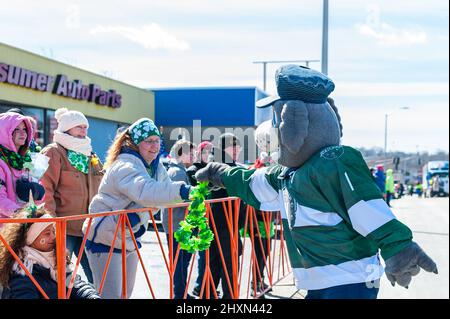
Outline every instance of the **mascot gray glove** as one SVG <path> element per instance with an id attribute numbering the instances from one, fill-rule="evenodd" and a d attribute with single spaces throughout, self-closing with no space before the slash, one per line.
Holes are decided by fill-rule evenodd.
<path id="1" fill-rule="evenodd" d="M 208 163 L 206 167 L 202 169 L 198 170 L 195 176 L 198 182 L 208 181 L 214 186 L 222 188 L 226 188 L 223 184 L 221 179 L 221 175 L 225 172 L 225 170 L 229 168 L 229 165 L 221 163 L 211 162 L 212 163 Z"/>
<path id="2" fill-rule="evenodd" d="M 401 286 L 407 288 L 411 281 L 412 277 L 418 274 L 421 268 L 429 272 L 438 273 L 437 266 L 433 260 L 414 242 L 390 258 L 386 260 L 386 267 L 385 271 L 388 279 L 394 287 L 396 282 Z"/>

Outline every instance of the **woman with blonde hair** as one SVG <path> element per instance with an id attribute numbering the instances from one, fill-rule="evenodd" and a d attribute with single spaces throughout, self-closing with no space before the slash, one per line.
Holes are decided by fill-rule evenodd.
<path id="1" fill-rule="evenodd" d="M 141 118 L 118 136 L 109 149 L 105 165 L 106 171 L 97 195 L 93 199 L 89 207 L 89 213 L 94 213 L 148 207 L 160 207 L 174 203 L 183 199 L 188 199 L 190 187 L 182 182 L 171 182 L 166 170 L 159 160 L 160 142 L 160 134 L 153 121 L 147 118 Z M 92 268 L 95 287 L 99 288 L 112 243 L 119 216 L 113 215 L 93 219 L 86 244 L 87 254 Z M 115 242 L 113 255 L 108 270 L 103 291 L 103 298 L 112 299 L 121 298 L 122 284 L 122 247 L 120 237 Z M 138 262 L 138 256 L 132 239 L 127 229 L 126 236 L 127 297 L 130 297 L 134 286 Z M 149 212 L 128 213 L 128 217 L 139 248 L 141 247 L 140 239 L 147 229 L 149 218 Z M 88 223 L 87 219 L 83 226 L 84 233 Z"/>

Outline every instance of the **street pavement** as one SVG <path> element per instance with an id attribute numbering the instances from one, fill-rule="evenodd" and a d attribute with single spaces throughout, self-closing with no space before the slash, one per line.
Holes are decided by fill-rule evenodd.
<path id="1" fill-rule="evenodd" d="M 143 237 L 141 242 L 143 246 L 140 250 L 144 261 L 155 298 L 169 298 L 170 294 L 169 287 L 169 278 L 167 269 L 155 231 L 148 231 Z M 251 293 L 249 289 L 249 281 L 251 253 L 251 243 L 249 239 L 243 240 L 244 249 L 243 256 L 244 261 L 240 276 L 241 280 L 240 298 L 251 298 Z M 275 260 L 271 260 L 271 264 L 274 269 L 273 282 L 278 282 L 284 285 L 286 281 L 293 287 L 293 293 L 297 292 L 295 288 L 292 284 L 292 279 L 281 280 L 289 275 L 289 270 L 286 262 L 287 256 L 284 259 L 284 267 L 279 253 L 280 241 L 272 240 L 272 247 L 276 249 Z M 144 272 L 139 264 L 137 275 L 135 288 L 131 297 L 133 299 L 144 299 L 153 298 L 146 280 Z M 194 287 L 198 272 L 197 270 L 198 256 L 196 256 L 194 262 L 189 288 L 189 293 L 191 293 Z M 160 229 L 159 235 L 167 259 L 168 257 L 168 251 L 166 237 L 165 233 Z M 275 294 L 273 298 L 285 298 L 285 295 L 279 296 Z M 267 274 L 265 283 L 270 283 Z M 210 297 L 214 299 L 212 291 Z M 283 294 L 287 293 L 283 289 Z M 221 286 L 218 291 L 221 292 Z M 189 271 L 192 269 L 190 265 Z"/>
<path id="2" fill-rule="evenodd" d="M 384 274 L 381 280 L 378 299 L 449 299 L 449 198 L 425 198 L 411 197 L 407 196 L 396 200 L 391 201 L 392 209 L 396 217 L 413 231 L 413 238 L 436 263 L 438 267 L 438 274 L 429 273 L 425 271 L 421 270 L 419 274 L 413 278 L 411 283 L 407 289 L 397 285 L 393 288 Z M 293 278 L 290 276 L 281 283 L 273 288 L 273 294 L 278 298 L 286 298 L 301 299 L 306 295 L 306 291 L 297 291 L 293 285 Z"/>
<path id="3" fill-rule="evenodd" d="M 434 299 L 449 298 L 449 198 L 420 198 L 408 196 L 391 202 L 393 207 L 393 212 L 399 220 L 409 226 L 413 233 L 413 240 L 417 242 L 422 248 L 436 263 L 438 267 L 438 275 L 421 270 L 419 274 L 414 277 L 408 289 L 398 286 L 392 287 L 386 276 L 382 277 L 378 298 L 385 299 Z"/>
<path id="4" fill-rule="evenodd" d="M 391 201 L 393 212 L 399 220 L 409 226 L 413 233 L 414 239 L 438 265 L 439 274 L 428 273 L 422 270 L 412 281 L 408 289 L 398 286 L 393 287 L 383 274 L 378 299 L 434 299 L 449 298 L 449 198 L 420 198 L 408 196 Z M 139 251 L 142 255 L 154 293 L 155 298 L 169 298 L 169 278 L 165 263 L 154 231 L 147 231 L 142 240 L 143 248 Z M 267 294 L 266 298 L 279 299 L 277 298 L 303 299 L 307 291 L 298 291 L 295 287 L 292 274 L 288 275 L 287 270 L 283 273 L 280 261 L 276 258 L 274 282 L 278 281 L 271 292 Z M 153 299 L 142 268 L 139 264 L 135 286 L 131 299 Z M 247 293 L 250 253 L 250 244 L 247 239 L 244 254 L 244 264 L 242 277 L 241 298 L 247 298 Z M 197 269 L 195 260 L 189 292 L 191 292 L 194 285 L 194 281 L 197 276 Z M 165 233 L 161 231 L 160 236 L 164 248 L 167 254 L 167 246 Z M 280 264 L 280 271 L 277 270 Z"/>

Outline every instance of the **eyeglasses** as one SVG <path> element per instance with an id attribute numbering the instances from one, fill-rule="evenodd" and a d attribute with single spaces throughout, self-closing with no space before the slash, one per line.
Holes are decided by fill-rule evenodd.
<path id="1" fill-rule="evenodd" d="M 160 140 L 144 140 L 143 142 L 147 143 L 145 144 L 154 145 L 158 145 L 160 144 Z"/>

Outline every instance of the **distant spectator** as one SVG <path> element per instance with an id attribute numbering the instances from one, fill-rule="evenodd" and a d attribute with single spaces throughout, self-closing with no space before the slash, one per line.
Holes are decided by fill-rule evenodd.
<path id="1" fill-rule="evenodd" d="M 214 157 L 214 147 L 212 143 L 208 141 L 203 141 L 198 145 L 195 156 L 195 160 L 192 166 L 187 169 L 187 173 L 191 185 L 196 186 L 197 182 L 194 176 L 197 171 L 202 168 L 206 167 L 208 162 L 213 161 Z M 201 288 L 205 272 L 206 262 L 206 255 L 205 251 L 200 251 L 198 254 L 198 273 L 194 288 L 193 289 L 192 294 L 196 296 L 200 296 Z"/>
<path id="2" fill-rule="evenodd" d="M 438 195 L 439 195 L 440 189 L 440 179 L 439 175 L 435 175 L 432 179 L 431 191 L 431 195 L 432 197 Z"/>
<path id="3" fill-rule="evenodd" d="M 386 181 L 386 177 L 384 171 L 384 167 L 381 165 L 377 165 L 376 170 L 374 175 L 376 184 L 380 190 L 384 197 L 385 197 L 386 191 L 386 184 L 385 186 Z"/>
<path id="4" fill-rule="evenodd" d="M 398 193 L 398 198 L 400 198 L 404 195 L 405 187 L 403 183 L 401 182 L 399 182 Z"/>
<path id="5" fill-rule="evenodd" d="M 415 186 L 415 193 L 419 196 L 417 197 L 422 197 L 423 191 L 423 187 L 422 183 L 418 181 Z"/>
<path id="6" fill-rule="evenodd" d="M 186 172 L 187 167 L 191 166 L 193 162 L 194 150 L 194 145 L 190 142 L 186 140 L 179 140 L 172 146 L 172 151 L 174 155 L 169 164 L 168 173 L 169 178 L 173 181 L 178 181 L 185 182 L 188 186 L 190 183 L 189 178 Z M 192 254 L 185 250 L 180 249 L 174 275 L 174 281 L 173 285 L 174 291 L 174 299 L 183 299 L 186 288 L 188 269 Z M 180 222 L 185 219 L 186 207 L 172 208 L 172 243 L 173 255 L 174 257 L 178 248 L 178 243 L 173 234 L 180 226 Z M 167 237 L 167 242 L 169 245 L 169 209 L 164 209 L 162 215 L 162 224 Z M 191 298 L 188 294 L 186 298 Z"/>
<path id="7" fill-rule="evenodd" d="M 211 244 L 210 251 L 210 269 L 216 289 L 221 282 L 223 294 L 222 299 L 233 299 L 232 292 L 229 288 L 226 273 L 227 272 L 231 283 L 238 278 L 233 278 L 232 266 L 234 256 L 230 240 L 232 234 L 228 226 L 224 208 L 222 203 L 214 203 L 210 206 L 219 238 L 215 237 Z M 236 136 L 230 133 L 225 133 L 220 136 L 218 149 L 214 153 L 215 160 L 220 161 L 232 167 L 243 166 L 237 160 L 241 151 L 241 147 L 240 142 Z M 238 227 L 240 228 L 244 225 L 245 219 L 245 204 L 241 201 L 238 214 Z M 224 189 L 210 192 L 212 199 L 224 198 L 228 197 L 228 192 Z M 237 237 L 237 247 L 239 257 L 242 253 L 242 242 L 240 237 Z M 222 261 L 218 240 L 220 240 L 220 244 L 223 255 L 224 263 Z"/>
<path id="8" fill-rule="evenodd" d="M 386 172 L 386 187 L 385 185 L 386 193 L 386 202 L 389 207 L 391 207 L 390 202 L 395 192 L 394 181 L 393 170 L 391 169 L 387 169 Z"/>
<path id="9" fill-rule="evenodd" d="M 30 143 L 30 152 L 37 153 L 39 153 L 42 149 L 42 148 L 36 141 L 34 137 L 33 137 Z M 31 121 L 34 133 L 36 133 L 38 129 L 38 126 L 36 121 L 33 117 L 29 117 L 30 121 Z"/>
<path id="10" fill-rule="evenodd" d="M 414 190 L 414 186 L 411 184 L 409 184 L 407 185 L 408 193 L 409 196 L 413 196 Z"/>
<path id="11" fill-rule="evenodd" d="M 374 178 L 375 180 L 375 176 L 376 168 L 372 167 L 370 167 L 370 170 L 369 168 L 371 174 Z"/>

